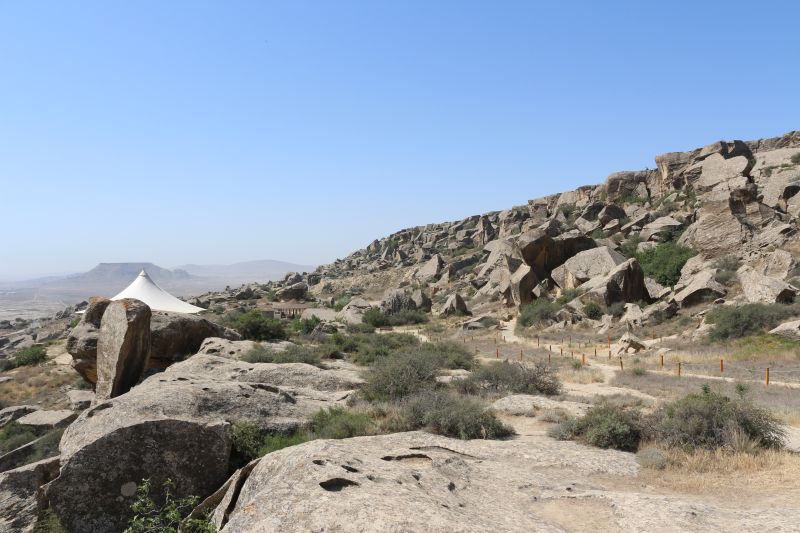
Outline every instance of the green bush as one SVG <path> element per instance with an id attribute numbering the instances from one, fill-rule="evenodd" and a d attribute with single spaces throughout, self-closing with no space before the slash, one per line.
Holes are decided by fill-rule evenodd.
<path id="1" fill-rule="evenodd" d="M 14 362 L 16 367 L 25 366 L 34 366 L 46 361 L 47 348 L 41 345 L 37 345 L 26 348 L 20 349 L 15 356 Z"/>
<path id="2" fill-rule="evenodd" d="M 786 433 L 779 421 L 768 410 L 755 406 L 747 398 L 737 398 L 733 399 L 705 388 L 701 394 L 691 394 L 662 407 L 651 416 L 646 425 L 649 438 L 667 446 L 685 449 L 731 447 L 742 434 L 762 448 L 779 448 L 783 445 Z"/>
<path id="3" fill-rule="evenodd" d="M 243 354 L 242 360 L 251 363 L 304 363 L 316 366 L 321 366 L 320 356 L 313 349 L 303 346 L 293 345 L 281 351 L 275 351 L 265 346 L 257 345 Z"/>
<path id="4" fill-rule="evenodd" d="M 608 313 L 615 318 L 619 318 L 623 316 L 626 310 L 623 302 L 615 302 L 608 307 Z"/>
<path id="5" fill-rule="evenodd" d="M 313 330 L 323 321 L 316 316 L 312 316 L 311 318 L 303 319 L 296 319 L 291 322 L 291 329 L 296 332 L 306 335 L 312 334 Z"/>
<path id="6" fill-rule="evenodd" d="M 288 337 L 284 324 L 281 320 L 264 316 L 260 311 L 254 310 L 245 313 L 241 313 L 232 320 L 232 325 L 245 339 L 258 341 L 279 340 L 283 340 Z"/>
<path id="7" fill-rule="evenodd" d="M 403 402 L 401 412 L 401 426 L 407 430 L 424 428 L 433 433 L 464 440 L 473 439 L 500 439 L 514 434 L 513 430 L 499 421 L 493 412 L 486 409 L 482 402 L 474 398 L 465 397 L 442 391 L 429 390 L 409 398 Z"/>
<path id="8" fill-rule="evenodd" d="M 471 370 L 475 363 L 475 358 L 473 353 L 465 346 L 456 342 L 450 341 L 441 341 L 430 343 L 422 343 L 419 348 L 420 353 L 432 358 L 436 363 L 439 368 L 452 369 L 460 369 Z"/>
<path id="9" fill-rule="evenodd" d="M 652 248 L 636 253 L 635 256 L 646 275 L 654 279 L 659 283 L 663 285 L 672 287 L 680 280 L 681 270 L 687 261 L 697 253 L 690 248 L 677 245 L 674 241 L 669 242 L 661 243 Z"/>
<path id="10" fill-rule="evenodd" d="M 366 414 L 338 407 L 330 407 L 332 408 L 319 410 L 312 418 L 310 424 L 310 429 L 317 438 L 326 439 L 342 439 L 371 434 L 373 430 L 374 424 L 371 418 Z"/>
<path id="11" fill-rule="evenodd" d="M 439 372 L 438 361 L 424 354 L 418 352 L 413 354 L 403 353 L 377 359 L 372 367 L 366 374 L 366 382 L 361 389 L 361 393 L 364 398 L 371 401 L 396 401 L 426 389 L 431 389 L 437 386 L 436 378 Z"/>
<path id="12" fill-rule="evenodd" d="M 584 293 L 584 289 L 578 288 L 564 290 L 562 295 L 555 300 L 555 302 L 559 307 L 559 308 L 577 298 Z"/>
<path id="13" fill-rule="evenodd" d="M 627 257 L 632 258 L 636 257 L 637 251 L 637 247 L 642 241 L 641 237 L 640 238 L 638 235 L 627 238 L 620 246 L 620 252 Z"/>
<path id="14" fill-rule="evenodd" d="M 420 344 L 419 339 L 412 334 L 396 333 L 378 334 L 373 333 L 369 334 L 359 334 L 340 337 L 342 351 L 349 354 L 349 359 L 358 364 L 371 364 L 379 359 L 401 351 L 410 351 Z"/>
<path id="15" fill-rule="evenodd" d="M 362 333 L 367 334 L 375 332 L 375 327 L 368 324 L 363 323 L 357 324 L 352 323 L 348 324 L 346 329 L 348 333 Z"/>
<path id="16" fill-rule="evenodd" d="M 164 482 L 161 495 L 158 499 L 162 503 L 157 503 L 151 494 L 151 483 L 150 479 L 145 479 L 137 487 L 137 498 L 131 506 L 134 515 L 130 520 L 124 533 L 174 533 L 180 530 L 189 533 L 214 533 L 217 529 L 208 519 L 198 519 L 184 520 L 198 504 L 200 499 L 195 496 L 176 499 L 174 493 L 176 489 L 175 483 L 169 479 Z"/>
<path id="17" fill-rule="evenodd" d="M 377 307 L 372 307 L 365 311 L 362 317 L 362 321 L 367 324 L 375 328 L 379 328 L 384 327 L 389 325 L 389 319 L 381 309 Z"/>
<path id="18" fill-rule="evenodd" d="M 798 313 L 798 306 L 781 304 L 767 304 L 754 303 L 738 306 L 722 306 L 713 308 L 707 315 L 706 320 L 713 325 L 710 335 L 713 340 L 732 339 L 757 334 L 775 327 L 785 319 Z"/>
<path id="19" fill-rule="evenodd" d="M 741 264 L 740 260 L 736 256 L 730 255 L 726 255 L 718 258 L 711 265 L 716 269 L 715 280 L 721 284 L 726 285 L 736 278 L 737 271 Z"/>
<path id="20" fill-rule="evenodd" d="M 309 437 L 306 431 L 299 429 L 290 433 L 273 433 L 267 432 L 248 422 L 237 422 L 232 425 L 231 435 L 232 449 L 232 464 L 237 467 L 242 466 L 257 458 L 277 450 L 309 441 Z"/>
<path id="21" fill-rule="evenodd" d="M 583 307 L 583 311 L 587 318 L 594 320 L 598 320 L 603 317 L 603 312 L 599 305 L 595 304 L 597 303 L 590 302 Z"/>
<path id="22" fill-rule="evenodd" d="M 477 368 L 465 379 L 454 381 L 454 385 L 457 389 L 466 394 L 490 394 L 497 395 L 510 393 L 555 395 L 561 392 L 562 386 L 558 378 L 549 366 L 542 364 L 538 364 L 531 366 L 520 363 L 501 361 Z"/>
<path id="23" fill-rule="evenodd" d="M 561 305 L 550 301 L 544 298 L 540 298 L 523 307 L 518 318 L 518 325 L 525 328 L 548 321 L 555 320 L 557 312 L 561 310 Z"/>
<path id="24" fill-rule="evenodd" d="M 548 431 L 551 436 L 560 440 L 579 440 L 593 446 L 604 448 L 611 448 L 626 451 L 637 451 L 642 433 L 642 426 L 639 413 L 636 409 L 628 409 L 615 405 L 601 403 L 589 409 L 583 417 L 566 421 Z"/>
<path id="25" fill-rule="evenodd" d="M 30 429 L 20 425 L 15 422 L 11 422 L 0 430 L 0 455 L 2 455 L 31 442 L 35 440 L 38 436 Z"/>
<path id="26" fill-rule="evenodd" d="M 422 324 L 428 322 L 429 318 L 427 314 L 421 311 L 405 309 L 388 316 L 388 321 L 389 325 L 394 326 L 413 325 Z"/>

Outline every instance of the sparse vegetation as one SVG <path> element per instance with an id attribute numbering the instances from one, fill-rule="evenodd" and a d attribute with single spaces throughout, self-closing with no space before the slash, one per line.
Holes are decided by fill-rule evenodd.
<path id="1" fill-rule="evenodd" d="M 468 394 L 489 394 L 496 395 L 514 393 L 555 395 L 560 393 L 562 388 L 561 383 L 551 367 L 544 364 L 528 365 L 518 363 L 501 361 L 477 368 L 469 377 L 454 382 L 455 387 L 462 392 Z"/>
<path id="2" fill-rule="evenodd" d="M 144 479 L 137 487 L 136 500 L 131 506 L 134 515 L 130 520 L 124 533 L 174 533 L 180 530 L 189 533 L 214 533 L 217 529 L 208 519 L 185 519 L 199 503 L 199 498 L 195 496 L 180 498 L 175 497 L 176 486 L 172 480 L 168 479 L 163 483 L 162 494 L 156 498 L 151 493 L 152 485 L 150 479 Z"/>
<path id="3" fill-rule="evenodd" d="M 271 433 L 262 430 L 252 423 L 240 422 L 233 424 L 231 432 L 232 450 L 232 463 L 236 466 L 241 466 L 259 457 L 286 447 L 303 443 L 310 439 L 308 432 L 302 429 L 289 433 Z"/>
<path id="4" fill-rule="evenodd" d="M 288 338 L 284 323 L 281 320 L 266 316 L 261 312 L 257 310 L 253 310 L 244 313 L 240 313 L 235 315 L 227 321 L 229 325 L 238 331 L 245 339 L 258 341 L 281 340 Z"/>
<path id="5" fill-rule="evenodd" d="M 407 430 L 424 428 L 433 433 L 460 439 L 500 439 L 514 434 L 513 430 L 499 421 L 492 411 L 486 409 L 482 402 L 474 398 L 464 397 L 445 391 L 428 390 L 412 397 L 403 402 L 400 417 L 401 428 Z"/>
<path id="6" fill-rule="evenodd" d="M 321 366 L 320 356 L 314 349 L 309 347 L 296 345 L 290 346 L 280 351 L 272 349 L 268 346 L 258 345 L 242 355 L 242 360 L 251 363 L 304 363 L 317 366 Z"/>
<path id="7" fill-rule="evenodd" d="M 367 383 L 361 388 L 361 395 L 366 399 L 372 401 L 397 401 L 426 389 L 433 389 L 436 385 L 436 378 L 439 373 L 438 361 L 424 354 L 418 353 L 402 353 L 378 359 L 372 367 L 366 374 Z"/>
<path id="8" fill-rule="evenodd" d="M 548 321 L 554 320 L 561 306 L 544 298 L 540 298 L 523 307 L 521 311 L 517 322 L 520 327 L 525 328 L 530 327 Z"/>
<path id="9" fill-rule="evenodd" d="M 598 320 L 603 317 L 603 312 L 601 308 L 595 303 L 591 302 L 583 306 L 583 311 L 587 318 L 594 320 Z"/>
<path id="10" fill-rule="evenodd" d="M 20 425 L 15 422 L 11 422 L 0 430 L 0 455 L 2 455 L 31 442 L 37 438 L 37 435 L 30 429 Z"/>
<path id="11" fill-rule="evenodd" d="M 550 429 L 548 434 L 559 440 L 579 440 L 588 444 L 602 448 L 611 448 L 626 451 L 637 451 L 641 437 L 641 416 L 638 410 L 625 408 L 610 404 L 602 403 L 593 407 L 581 418 L 567 420 Z"/>
<path id="12" fill-rule="evenodd" d="M 719 258 L 712 263 L 712 267 L 716 269 L 715 278 L 716 281 L 724 285 L 730 284 L 736 277 L 736 273 L 742 262 L 735 256 L 731 255 L 726 255 Z"/>
<path id="13" fill-rule="evenodd" d="M 14 360 L 15 367 L 28 366 L 34 366 L 46 361 L 47 348 L 42 345 L 36 345 L 30 347 L 24 348 L 17 351 Z"/>
<path id="14" fill-rule="evenodd" d="M 328 439 L 339 439 L 355 437 L 356 436 L 367 435 L 373 432 L 373 421 L 368 415 L 341 407 L 332 407 L 328 409 L 323 409 L 316 413 L 312 418 L 309 425 L 312 432 L 315 438 Z"/>
<path id="15" fill-rule="evenodd" d="M 713 327 L 710 336 L 713 340 L 732 339 L 739 338 L 757 334 L 773 328 L 786 318 L 796 315 L 800 310 L 798 306 L 782 304 L 768 304 L 753 303 L 737 306 L 723 306 L 712 309 L 707 316 L 707 320 Z"/>
<path id="16" fill-rule="evenodd" d="M 674 241 L 670 241 L 659 244 L 652 248 L 634 254 L 646 275 L 653 278 L 659 283 L 663 285 L 672 287 L 677 283 L 680 278 L 681 271 L 687 260 L 697 254 L 690 248 L 677 245 Z"/>

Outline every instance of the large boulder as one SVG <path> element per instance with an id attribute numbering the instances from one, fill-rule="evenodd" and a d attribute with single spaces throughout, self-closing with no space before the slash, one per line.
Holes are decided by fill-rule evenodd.
<path id="1" fill-rule="evenodd" d="M 520 236 L 517 241 L 519 251 L 526 264 L 530 266 L 538 279 L 544 279 L 550 277 L 552 271 L 572 257 L 583 251 L 596 247 L 595 241 L 591 238 L 576 231 L 565 233 L 556 237 L 552 237 L 541 230 L 537 229 L 528 232 Z"/>
<path id="2" fill-rule="evenodd" d="M 637 302 L 641 300 L 649 301 L 649 296 L 644 279 L 644 274 L 637 260 L 632 258 L 620 264 L 607 274 L 591 279 L 580 287 L 586 291 L 579 299 L 584 303 L 594 303 L 602 307 L 606 307 L 616 302 Z"/>
<path id="3" fill-rule="evenodd" d="M 770 334 L 777 335 L 790 339 L 795 340 L 800 340 L 800 320 L 793 321 L 787 322 L 781 324 L 769 332 Z"/>
<path id="4" fill-rule="evenodd" d="M 286 286 L 276 291 L 276 298 L 282 301 L 297 300 L 301 300 L 305 298 L 308 291 L 308 285 L 304 282 L 298 282 Z"/>
<path id="5" fill-rule="evenodd" d="M 127 393 L 99 404 L 82 413 L 65 432 L 60 443 L 61 469 L 59 476 L 45 488 L 51 507 L 68 529 L 101 533 L 122 531 L 129 517 L 137 483 L 149 478 L 157 488 L 169 477 L 176 483 L 175 497 L 198 496 L 203 499 L 223 484 L 232 467 L 230 424 L 241 422 L 253 424 L 265 431 L 286 433 L 296 429 L 322 408 L 341 404 L 361 381 L 356 370 L 346 366 L 336 370 L 325 370 L 305 364 L 250 364 L 212 356 L 198 355 L 150 377 Z"/>
<path id="6" fill-rule="evenodd" d="M 415 289 L 411 294 L 411 298 L 415 305 L 418 310 L 426 312 L 430 312 L 432 307 L 432 301 L 425 292 L 420 289 Z"/>
<path id="7" fill-rule="evenodd" d="M 645 225 L 640 233 L 640 237 L 645 241 L 662 238 L 674 233 L 681 229 L 683 225 L 682 223 L 669 216 L 663 216 Z"/>
<path id="8" fill-rule="evenodd" d="M 515 305 L 520 308 L 532 302 L 534 298 L 534 290 L 537 286 L 539 281 L 535 274 L 530 266 L 523 264 L 511 275 L 509 284 L 510 288 L 511 296 Z"/>
<path id="9" fill-rule="evenodd" d="M 249 340 L 245 340 L 233 341 L 221 338 L 211 337 L 204 340 L 199 349 L 196 355 L 212 355 L 232 359 L 240 359 L 245 354 L 256 347 L 259 343 Z"/>
<path id="10" fill-rule="evenodd" d="M 385 314 L 390 315 L 396 314 L 402 311 L 409 310 L 416 310 L 417 308 L 416 303 L 412 297 L 410 291 L 403 289 L 388 289 L 385 293 L 381 303 L 381 307 Z"/>
<path id="11" fill-rule="evenodd" d="M 19 406 L 11 406 L 0 410 L 0 429 L 6 426 L 6 425 L 40 409 L 39 407 L 30 405 L 21 405 Z"/>
<path id="12" fill-rule="evenodd" d="M 715 281 L 715 272 L 711 270 L 701 270 L 692 277 L 685 286 L 678 291 L 673 298 L 675 303 L 681 308 L 691 307 L 705 301 L 712 300 L 726 295 L 726 289 L 719 283 Z"/>
<path id="13" fill-rule="evenodd" d="M 779 279 L 764 275 L 750 267 L 746 265 L 738 269 L 737 274 L 742 287 L 743 292 L 748 301 L 752 303 L 793 303 L 798 289 Z"/>
<path id="14" fill-rule="evenodd" d="M 33 532 L 40 512 L 36 495 L 40 487 L 55 478 L 58 473 L 59 465 L 59 459 L 55 457 L 25 465 L 18 468 L 0 473 L 0 531 L 9 532 Z"/>
<path id="15" fill-rule="evenodd" d="M 508 441 L 475 440 L 465 441 L 417 432 L 337 440 L 319 440 L 273 452 L 237 474 L 225 491 L 213 515 L 213 521 L 222 533 L 250 533 L 272 531 L 545 531 L 622 530 L 625 520 L 593 516 L 583 524 L 569 520 L 573 510 L 564 510 L 567 504 L 581 509 L 591 497 L 583 498 L 575 494 L 584 490 L 580 480 L 601 473 L 634 476 L 637 468 L 632 455 L 612 450 L 578 447 L 575 443 L 550 440 L 545 443 L 525 437 Z M 613 503 L 603 515 L 616 517 L 624 511 Z M 629 502 L 623 513 L 631 512 L 632 506 Z"/>
<path id="16" fill-rule="evenodd" d="M 421 267 L 417 271 L 415 274 L 415 278 L 421 282 L 426 283 L 436 281 L 442 273 L 445 267 L 445 263 L 441 255 L 435 254 Z"/>
<path id="17" fill-rule="evenodd" d="M 98 343 L 96 396 L 101 400 L 116 397 L 128 391 L 138 382 L 147 366 L 150 355 L 150 328 L 151 310 L 145 303 L 134 299 L 122 299 L 109 304 L 102 318 Z"/>
<path id="18" fill-rule="evenodd" d="M 151 351 L 148 369 L 163 369 L 171 364 L 197 352 L 205 339 L 213 337 L 235 341 L 241 339 L 241 335 L 237 332 L 196 315 L 155 311 L 152 315 L 150 328 L 151 332 Z"/>
<path id="19" fill-rule="evenodd" d="M 458 293 L 450 295 L 439 312 L 439 316 L 472 315 L 463 299 Z"/>
<path id="20" fill-rule="evenodd" d="M 80 321 L 70 333 L 67 339 L 66 348 L 73 358 L 72 367 L 90 383 L 96 383 L 96 370 L 97 344 L 102 316 L 111 301 L 105 298 L 94 297 L 90 299 L 89 304 Z"/>
<path id="21" fill-rule="evenodd" d="M 573 289 L 593 278 L 606 275 L 612 271 L 627 259 L 620 253 L 605 246 L 603 246 L 580 252 L 569 259 L 562 265 L 553 270 L 552 279 L 563 289 Z"/>

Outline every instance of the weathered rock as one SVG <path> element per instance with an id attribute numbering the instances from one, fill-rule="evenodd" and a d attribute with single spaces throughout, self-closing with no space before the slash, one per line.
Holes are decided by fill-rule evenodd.
<path id="1" fill-rule="evenodd" d="M 677 231 L 681 229 L 683 225 L 682 223 L 669 216 L 663 216 L 645 225 L 640 233 L 640 237 L 645 241 L 650 240 L 656 237 L 663 236 Z"/>
<path id="2" fill-rule="evenodd" d="M 627 331 L 620 339 L 617 344 L 617 353 L 637 353 L 648 348 L 643 341 L 631 333 Z"/>
<path id="3" fill-rule="evenodd" d="M 17 424 L 27 427 L 40 434 L 56 428 L 62 428 L 67 426 L 76 418 L 77 414 L 70 410 L 36 410 L 16 420 Z"/>
<path id="4" fill-rule="evenodd" d="M 591 238 L 577 232 L 569 232 L 554 238 L 539 230 L 533 230 L 520 236 L 517 242 L 520 252 L 526 264 L 531 266 L 538 279 L 544 279 L 550 277 L 552 270 L 564 263 L 570 258 L 585 250 L 596 247 L 595 241 Z"/>
<path id="5" fill-rule="evenodd" d="M 539 281 L 532 269 L 527 265 L 522 264 L 511 276 L 509 282 L 510 289 L 514 304 L 518 307 L 524 306 L 532 302 L 534 298 L 533 293 L 539 282 Z"/>
<path id="6" fill-rule="evenodd" d="M 81 320 L 71 332 L 68 337 L 66 346 L 67 350 L 73 357 L 72 367 L 90 383 L 96 383 L 96 372 L 97 346 L 102 315 L 111 301 L 105 298 L 94 297 L 90 299 L 89 304 Z"/>
<path id="7" fill-rule="evenodd" d="M 280 301 L 299 300 L 304 300 L 308 291 L 308 285 L 304 282 L 298 282 L 282 288 L 276 291 L 276 296 Z"/>
<path id="8" fill-rule="evenodd" d="M 797 264 L 791 253 L 785 250 L 777 249 L 759 258 L 752 266 L 755 270 L 761 274 L 769 277 L 783 280 L 790 276 L 795 271 Z"/>
<path id="9" fill-rule="evenodd" d="M 240 359 L 246 353 L 256 347 L 258 343 L 248 340 L 233 341 L 226 339 L 211 337 L 204 340 L 196 355 L 212 355 L 232 359 Z"/>
<path id="10" fill-rule="evenodd" d="M 580 252 L 569 259 L 562 265 L 553 270 L 552 275 L 553 280 L 563 289 L 572 289 L 595 277 L 606 275 L 627 260 L 623 255 L 605 246 L 601 246 Z"/>
<path id="11" fill-rule="evenodd" d="M 441 255 L 435 254 L 416 272 L 415 277 L 418 280 L 424 283 L 435 281 L 440 276 L 444 269 L 445 263 Z"/>
<path id="12" fill-rule="evenodd" d="M 790 339 L 796 340 L 800 340 L 800 320 L 793 321 L 787 322 L 781 324 L 769 332 L 770 334 L 777 335 Z"/>
<path id="13" fill-rule="evenodd" d="M 214 521 L 222 533 L 248 533 L 271 531 L 541 531 L 581 530 L 580 526 L 557 514 L 545 514 L 546 505 L 539 510 L 540 497 L 532 498 L 531 493 L 544 495 L 544 486 L 569 486 L 567 479 L 603 472 L 634 476 L 636 466 L 632 455 L 613 451 L 577 447 L 576 443 L 551 440 L 546 444 L 528 439 L 502 442 L 481 440 L 461 441 L 418 432 L 339 440 L 319 440 L 284 449 L 265 456 L 242 482 L 232 483 L 214 515 Z M 621 522 L 595 520 L 592 525 L 599 530 L 621 530 Z"/>
<path id="14" fill-rule="evenodd" d="M 623 208 L 613 204 L 610 204 L 603 207 L 603 209 L 598 213 L 597 220 L 604 226 L 606 226 L 613 221 L 617 221 L 623 219 L 627 216 Z"/>
<path id="15" fill-rule="evenodd" d="M 645 277 L 645 286 L 649 295 L 651 300 L 657 300 L 662 298 L 666 296 L 670 293 L 670 289 L 661 285 L 656 281 L 649 277 Z"/>
<path id="16" fill-rule="evenodd" d="M 134 501 L 136 484 L 149 477 L 156 488 L 168 477 L 176 483 L 176 498 L 192 495 L 204 498 L 221 486 L 229 474 L 231 446 L 229 423 L 248 422 L 270 432 L 291 432 L 320 409 L 342 403 L 360 380 L 356 370 L 323 370 L 306 364 L 249 364 L 213 356 L 197 355 L 149 378 L 125 394 L 99 404 L 81 414 L 65 432 L 61 442 L 61 473 L 46 489 L 51 505 L 66 527 L 76 531 L 115 532 L 123 528 L 130 514 L 130 505 Z"/>
<path id="17" fill-rule="evenodd" d="M 115 397 L 125 393 L 139 381 L 149 361 L 151 341 L 150 330 L 151 309 L 141 301 L 130 299 L 122 299 L 109 304 L 102 318 L 98 343 L 97 378 L 96 394 L 98 399 L 102 400 Z"/>
<path id="18" fill-rule="evenodd" d="M 417 309 L 416 303 L 412 297 L 411 293 L 404 289 L 390 289 L 385 292 L 382 302 L 381 300 L 381 307 L 385 314 L 390 315 L 396 314 L 405 310 L 410 310 L 412 311 Z"/>
<path id="19" fill-rule="evenodd" d="M 0 410 L 0 429 L 1 429 L 10 423 L 17 420 L 22 417 L 39 410 L 41 408 L 30 405 L 21 405 L 19 406 L 12 406 Z"/>
<path id="20" fill-rule="evenodd" d="M 197 353 L 205 339 L 213 337 L 235 341 L 241 339 L 241 335 L 236 331 L 195 315 L 176 313 L 168 313 L 156 311 L 152 313 L 150 326 L 151 336 L 151 351 L 147 369 L 162 369 L 177 361 L 182 360 L 187 356 Z"/>
<path id="21" fill-rule="evenodd" d="M 425 292 L 420 289 L 416 289 L 411 293 L 411 297 L 417 309 L 424 312 L 430 312 L 432 307 L 432 302 Z"/>
<path id="22" fill-rule="evenodd" d="M 467 330 L 476 330 L 485 329 L 489 328 L 498 324 L 498 320 L 492 316 L 488 315 L 483 315 L 470 319 L 461 324 L 461 328 Z"/>
<path id="23" fill-rule="evenodd" d="M 514 416 L 536 416 L 542 411 L 557 409 L 562 410 L 575 417 L 579 417 L 585 414 L 591 406 L 590 404 L 570 401 L 558 401 L 543 396 L 539 396 L 522 394 L 515 394 L 499 399 L 492 404 L 492 409 Z"/>
<path id="24" fill-rule="evenodd" d="M 683 288 L 675 294 L 674 301 L 682 308 L 689 307 L 708 300 L 712 300 L 725 295 L 726 291 L 724 287 L 714 279 L 715 273 L 710 270 L 702 270 L 693 276 L 690 282 Z"/>
<path id="25" fill-rule="evenodd" d="M 53 479 L 58 474 L 59 462 L 58 457 L 47 459 L 0 473 L 0 531 L 26 533 L 33 532 L 39 513 L 39 508 L 36 495 L 39 488 Z"/>
<path id="26" fill-rule="evenodd" d="M 468 309 L 466 304 L 463 299 L 457 292 L 449 296 L 439 313 L 440 316 L 465 315 L 472 315 Z"/>
<path id="27" fill-rule="evenodd" d="M 619 265 L 605 276 L 599 276 L 588 281 L 580 287 L 588 291 L 579 297 L 580 301 L 584 303 L 594 302 L 604 308 L 616 302 L 637 302 L 641 300 L 649 301 L 649 295 L 644 282 L 644 274 L 641 267 L 636 259 L 629 259 Z"/>
<path id="28" fill-rule="evenodd" d="M 94 392 L 87 390 L 68 390 L 67 394 L 71 407 L 73 411 L 82 411 L 90 407 L 95 398 Z"/>
<path id="29" fill-rule="evenodd" d="M 782 280 L 766 276 L 745 265 L 738 269 L 737 274 L 745 296 L 750 303 L 789 303 L 793 302 L 797 293 L 797 289 Z"/>

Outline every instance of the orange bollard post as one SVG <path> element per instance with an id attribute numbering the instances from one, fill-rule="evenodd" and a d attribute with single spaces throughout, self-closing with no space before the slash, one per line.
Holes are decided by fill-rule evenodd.
<path id="1" fill-rule="evenodd" d="M 523 351 L 521 348 L 520 353 L 519 360 L 522 361 L 523 359 Z"/>
<path id="2" fill-rule="evenodd" d="M 663 370 L 664 365 L 664 354 L 660 355 L 660 366 Z"/>
<path id="3" fill-rule="evenodd" d="M 721 357 L 720 362 L 720 372 L 723 373 L 724 373 L 724 361 Z"/>
<path id="4" fill-rule="evenodd" d="M 496 359 L 500 358 L 499 357 L 499 348 L 496 348 Z"/>
<path id="5" fill-rule="evenodd" d="M 548 352 L 548 364 L 552 363 L 551 362 L 551 354 L 552 353 Z"/>
<path id="6" fill-rule="evenodd" d="M 768 386 L 769 386 L 770 378 L 770 369 L 768 366 L 765 371 L 765 385 Z"/>
<path id="7" fill-rule="evenodd" d="M 563 347 L 564 346 L 560 347 L 560 356 L 563 356 Z"/>
<path id="8" fill-rule="evenodd" d="M 681 375 L 682 362 L 681 364 L 680 360 L 677 364 L 677 374 L 679 378 Z"/>
<path id="9" fill-rule="evenodd" d="M 586 366 L 586 356 L 585 354 L 586 353 L 582 354 L 582 365 Z"/>
<path id="10" fill-rule="evenodd" d="M 540 345 L 540 339 L 538 335 L 537 336 L 537 347 L 541 346 Z"/>

